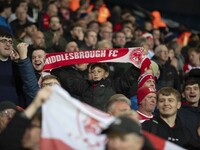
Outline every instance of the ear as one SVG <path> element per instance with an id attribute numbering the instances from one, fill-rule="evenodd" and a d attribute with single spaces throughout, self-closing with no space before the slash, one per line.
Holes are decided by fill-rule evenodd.
<path id="1" fill-rule="evenodd" d="M 107 71 L 105 74 L 105 78 L 106 78 L 110 75 L 109 74 Z"/>
<path id="2" fill-rule="evenodd" d="M 181 94 L 184 99 L 185 97 L 185 95 L 183 91 L 182 94 Z"/>
<path id="3" fill-rule="evenodd" d="M 179 100 L 177 107 L 179 110 L 181 106 L 181 102 Z"/>
<path id="4" fill-rule="evenodd" d="M 116 41 L 115 39 L 112 40 L 114 44 Z"/>

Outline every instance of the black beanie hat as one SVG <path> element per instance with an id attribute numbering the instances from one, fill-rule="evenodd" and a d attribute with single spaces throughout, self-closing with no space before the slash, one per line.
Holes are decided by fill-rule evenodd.
<path id="1" fill-rule="evenodd" d="M 16 105 L 13 103 L 9 101 L 3 101 L 1 102 L 0 103 L 0 111 L 2 111 L 6 109 L 13 109 L 17 111 L 18 110 Z"/>

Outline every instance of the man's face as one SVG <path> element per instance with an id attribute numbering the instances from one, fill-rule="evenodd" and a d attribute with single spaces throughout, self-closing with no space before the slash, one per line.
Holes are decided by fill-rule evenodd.
<path id="1" fill-rule="evenodd" d="M 153 34 L 153 38 L 155 39 L 159 39 L 160 37 L 160 31 L 158 30 L 154 30 L 152 34 Z"/>
<path id="2" fill-rule="evenodd" d="M 149 38 L 147 39 L 147 43 L 152 51 L 152 48 L 153 50 L 154 44 L 153 38 Z"/>
<path id="3" fill-rule="evenodd" d="M 151 79 L 148 80 L 144 83 L 142 87 L 151 87 L 155 89 L 155 80 Z"/>
<path id="4" fill-rule="evenodd" d="M 113 39 L 114 44 L 119 47 L 124 47 L 124 46 L 126 43 L 126 38 L 124 33 L 121 32 L 117 33 L 116 37 L 114 38 L 116 39 Z"/>
<path id="5" fill-rule="evenodd" d="M 76 28 L 75 26 L 71 32 L 72 36 L 77 37 L 78 37 L 78 36 L 83 34 L 83 30 L 82 27 L 78 26 L 76 26 Z"/>
<path id="6" fill-rule="evenodd" d="M 39 32 L 35 32 L 34 36 L 32 37 L 33 43 L 34 46 L 37 47 L 45 47 L 45 41 L 44 34 L 43 33 L 38 31 Z"/>
<path id="7" fill-rule="evenodd" d="M 58 9 L 55 4 L 50 4 L 47 9 L 47 12 L 50 17 L 55 16 L 57 16 L 58 12 Z"/>
<path id="8" fill-rule="evenodd" d="M 7 7 L 5 10 L 5 12 L 6 16 L 10 16 L 12 13 L 11 7 Z"/>
<path id="9" fill-rule="evenodd" d="M 107 112 L 114 116 L 119 116 L 117 115 L 124 114 L 126 112 L 130 111 L 131 109 L 129 105 L 125 102 L 121 101 L 116 101 L 113 105 L 113 110 L 110 111 L 112 112 Z"/>
<path id="10" fill-rule="evenodd" d="M 0 58 L 5 59 L 9 57 L 12 51 L 13 47 L 13 43 L 12 38 L 2 37 L 0 37 Z"/>
<path id="11" fill-rule="evenodd" d="M 90 46 L 95 46 L 97 42 L 97 36 L 96 32 L 89 32 L 87 37 L 85 37 L 85 39 L 86 43 Z"/>
<path id="12" fill-rule="evenodd" d="M 27 2 L 24 2 L 20 3 L 19 7 L 22 7 L 26 12 L 28 10 L 28 6 Z"/>
<path id="13" fill-rule="evenodd" d="M 154 93 L 149 93 L 149 94 L 145 96 L 145 97 L 141 102 L 140 104 L 145 111 L 149 112 L 153 112 L 155 110 L 156 104 L 156 94 Z"/>
<path id="14" fill-rule="evenodd" d="M 127 27 L 125 27 L 123 28 L 123 32 L 124 32 L 127 39 L 133 38 L 133 35 L 131 29 Z"/>
<path id="15" fill-rule="evenodd" d="M 26 19 L 27 14 L 26 10 L 22 7 L 19 7 L 16 12 L 17 19 L 20 21 L 25 21 Z"/>
<path id="16" fill-rule="evenodd" d="M 102 28 L 101 29 L 101 30 L 99 34 L 102 39 L 103 41 L 103 39 L 107 40 L 112 41 L 112 36 L 113 32 L 111 28 L 109 27 L 104 27 Z"/>
<path id="17" fill-rule="evenodd" d="M 60 29 L 61 27 L 60 21 L 58 17 L 52 17 L 50 21 L 50 28 L 54 31 L 56 31 Z"/>
<path id="18" fill-rule="evenodd" d="M 13 117 L 16 111 L 15 110 L 10 108 L 11 109 L 6 109 L 0 112 L 0 132 L 3 132 L 1 131 L 5 129 L 7 125 Z"/>
<path id="19" fill-rule="evenodd" d="M 101 81 L 99 80 L 107 78 L 109 74 L 108 75 L 108 71 L 107 73 L 103 68 L 97 67 L 95 67 L 95 68 L 91 70 L 91 74 L 92 80 L 97 81 Z"/>
<path id="20" fill-rule="evenodd" d="M 195 84 L 191 85 L 187 85 L 184 90 L 183 96 L 185 97 L 186 101 L 192 104 L 197 103 L 199 103 L 200 95 L 200 88 L 198 84 Z"/>
<path id="21" fill-rule="evenodd" d="M 94 23 L 90 25 L 88 29 L 94 30 L 97 34 L 99 31 L 99 24 L 98 23 Z"/>
<path id="22" fill-rule="evenodd" d="M 139 136 L 133 133 L 129 133 L 131 134 L 127 134 L 122 136 L 107 136 L 109 137 L 108 144 L 108 150 L 140 150 L 142 147 L 144 142 L 142 137 Z"/>
<path id="23" fill-rule="evenodd" d="M 174 95 L 170 94 L 169 96 L 165 96 L 165 95 L 160 94 L 158 95 L 157 106 L 158 108 L 161 116 L 166 117 L 172 116 L 176 115 L 177 111 L 181 106 L 181 104 Z"/>
<path id="24" fill-rule="evenodd" d="M 30 126 L 27 128 L 24 134 L 22 141 L 23 148 L 32 149 L 36 149 L 38 148 L 39 150 L 39 146 L 41 134 L 41 128 L 40 121 L 37 119 L 33 119 L 31 122 Z"/>
<path id="25" fill-rule="evenodd" d="M 72 52 L 79 51 L 79 49 L 77 43 L 73 41 L 72 41 L 70 42 L 66 45 L 65 53 L 66 52 Z"/>
<path id="26" fill-rule="evenodd" d="M 45 63 L 45 52 L 44 51 L 39 49 L 40 50 L 35 50 L 32 54 L 32 63 L 34 68 L 37 72 L 41 72 Z"/>
<path id="27" fill-rule="evenodd" d="M 200 62 L 200 53 L 198 53 L 194 51 L 193 51 L 189 53 L 189 61 L 192 66 L 198 66 Z"/>
<path id="28" fill-rule="evenodd" d="M 166 46 L 164 46 L 161 48 L 161 50 L 158 54 L 159 61 L 160 60 L 164 62 L 166 62 L 168 59 L 168 50 Z"/>
<path id="29" fill-rule="evenodd" d="M 31 36 L 37 31 L 39 30 L 37 29 L 36 25 L 32 24 L 34 25 L 29 26 L 24 29 L 26 33 L 26 34 Z"/>

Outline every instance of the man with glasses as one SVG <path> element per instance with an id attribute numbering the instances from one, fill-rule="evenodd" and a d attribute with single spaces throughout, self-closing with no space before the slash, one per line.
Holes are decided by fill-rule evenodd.
<path id="1" fill-rule="evenodd" d="M 23 47 L 26 47 L 26 50 L 28 45 L 25 43 L 21 43 L 17 45 L 17 52 L 13 47 L 13 42 L 12 35 L 9 31 L 4 29 L 5 28 L 0 28 L 0 81 L 0 102 L 6 100 L 10 101 L 22 107 L 26 107 L 32 100 L 34 98 L 37 91 L 38 90 L 37 79 L 34 77 L 31 78 L 31 74 L 35 74 L 31 63 L 28 57 L 27 56 L 27 51 L 25 51 Z M 32 83 L 36 83 L 36 85 L 32 86 Z M 31 85 L 32 87 L 33 88 L 29 88 Z"/>
<path id="2" fill-rule="evenodd" d="M 8 30 L 5 30 L 5 28 L 1 28 L 0 26 L 0 71 L 1 69 L 0 74 L 0 101 L 6 100 L 14 102 L 16 104 L 20 103 L 19 102 L 19 96 L 17 92 L 16 83 L 16 79 L 15 81 L 17 75 L 13 67 L 14 66 L 12 61 L 10 57 L 11 54 L 14 54 L 13 48 L 13 44 L 12 35 Z"/>
<path id="3" fill-rule="evenodd" d="M 2 101 L 4 102 L 0 102 L 0 133 L 5 129 L 7 125 L 13 117 L 16 112 L 17 111 L 18 111 L 17 107 L 14 103 L 7 101 Z"/>

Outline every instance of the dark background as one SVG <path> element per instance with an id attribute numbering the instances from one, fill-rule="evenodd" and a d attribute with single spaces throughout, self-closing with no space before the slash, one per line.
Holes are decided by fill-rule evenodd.
<path id="1" fill-rule="evenodd" d="M 123 8 L 129 8 L 137 10 L 139 7 L 143 8 L 147 11 L 158 10 L 160 11 L 162 16 L 166 18 L 168 18 L 178 22 L 194 30 L 196 30 L 200 31 L 200 0 L 105 0 L 105 1 L 108 6 L 108 7 L 112 7 L 116 5 L 120 5 Z"/>

